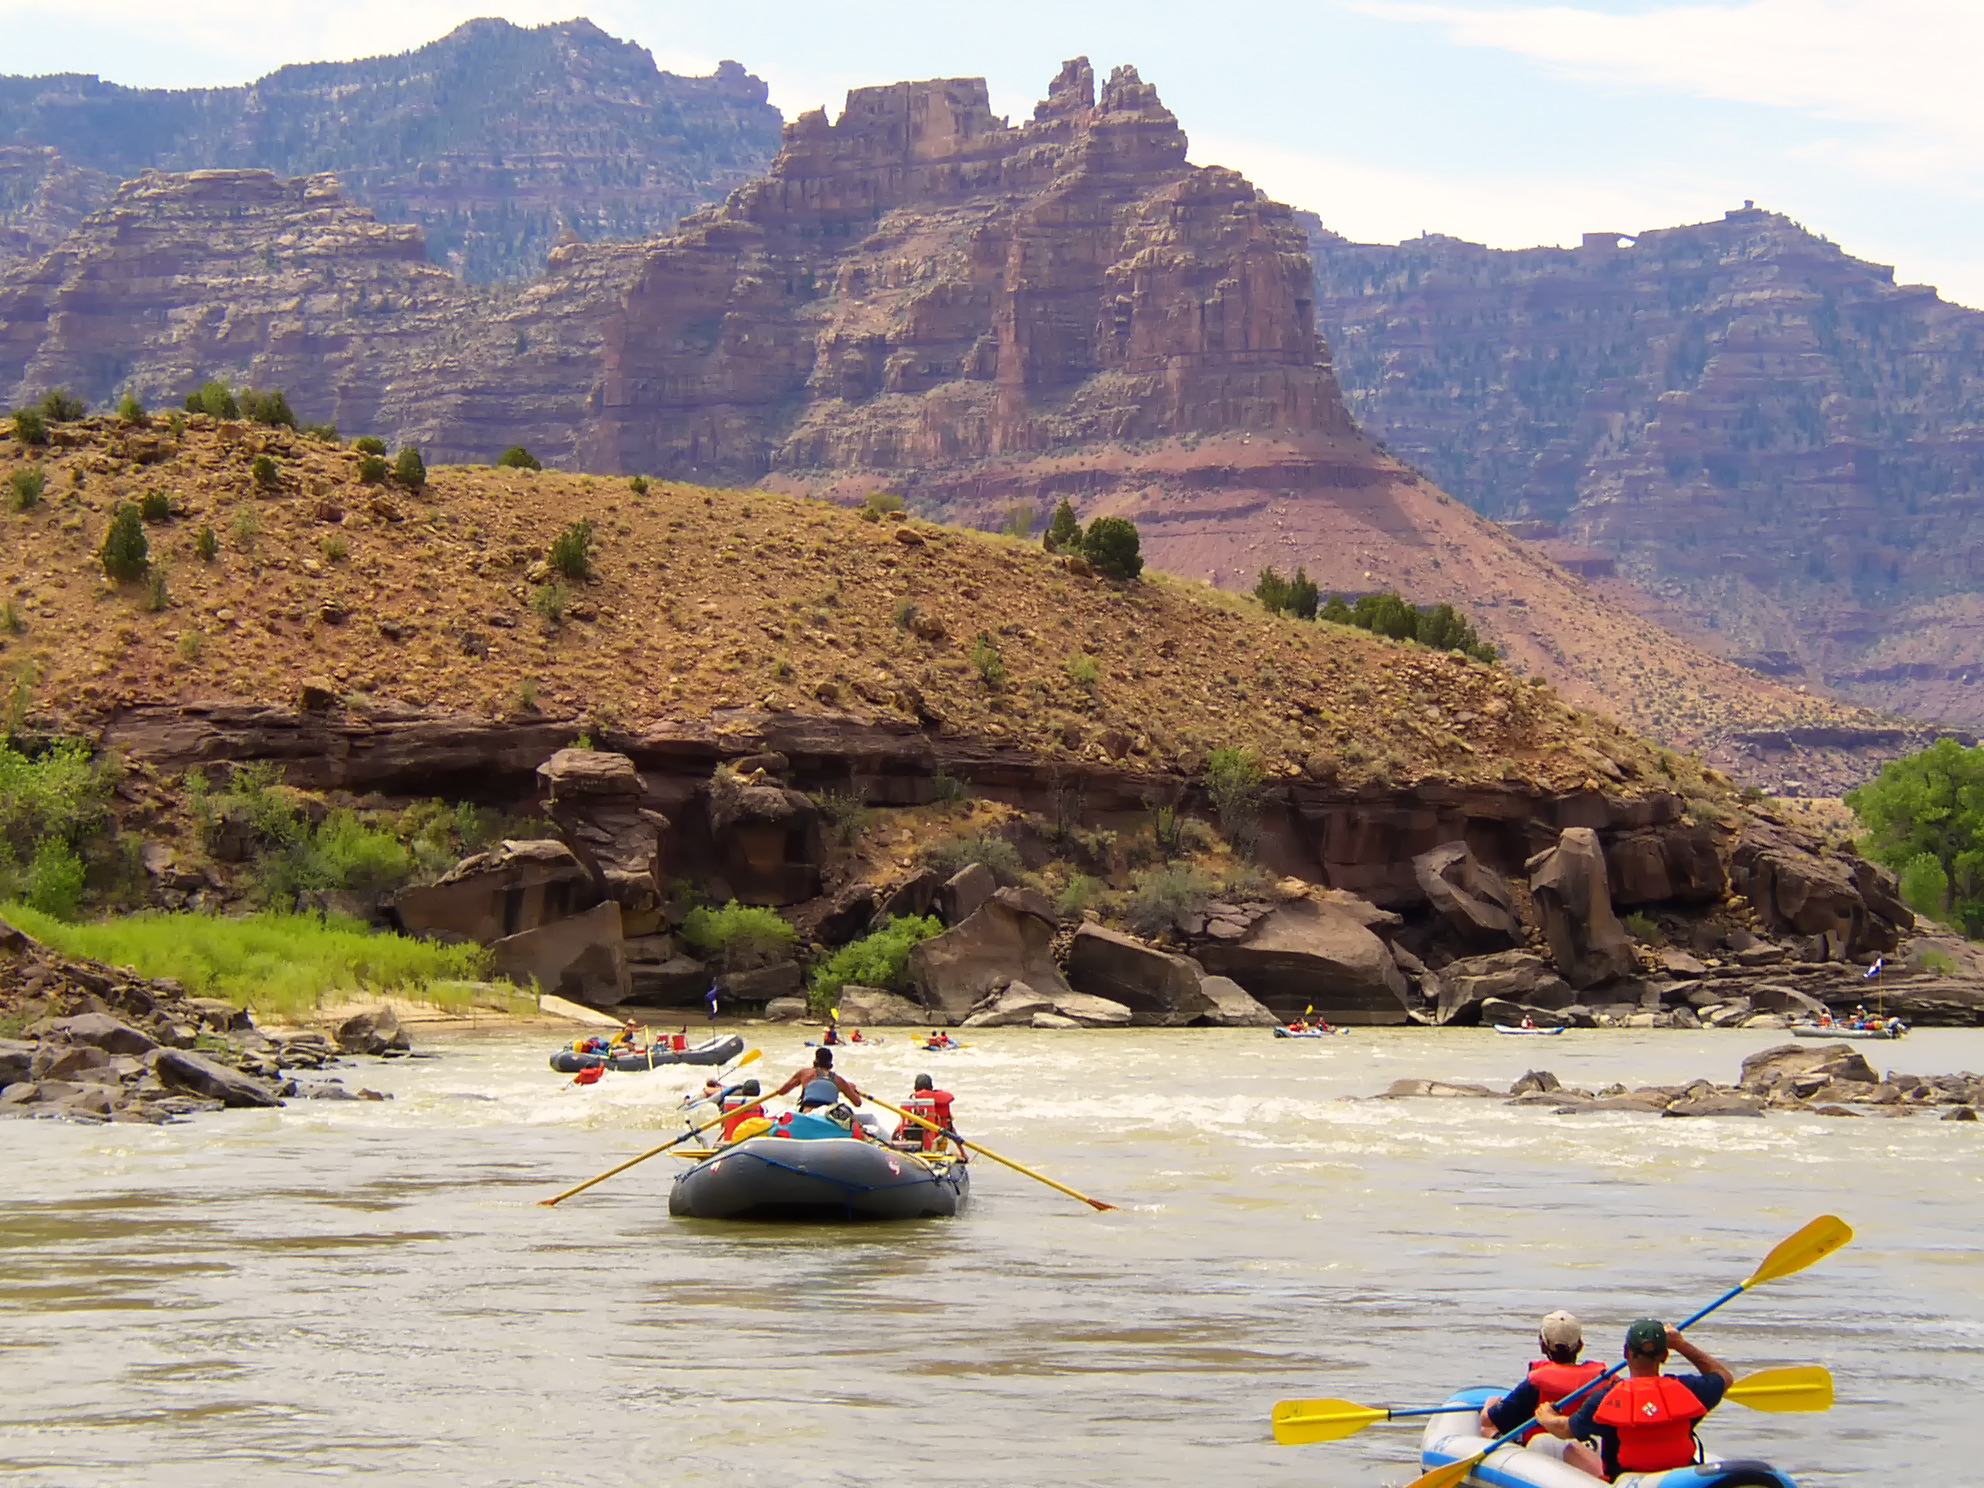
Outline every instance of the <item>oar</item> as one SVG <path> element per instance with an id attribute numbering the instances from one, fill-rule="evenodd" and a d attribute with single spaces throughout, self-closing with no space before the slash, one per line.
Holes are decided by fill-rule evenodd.
<path id="1" fill-rule="evenodd" d="M 693 1128 L 668 1142 L 647 1151 L 553 1197 L 539 1202 L 541 1206 L 551 1207 L 611 1177 L 674 1147 L 694 1136 L 719 1125 L 728 1118 L 730 1113 L 721 1113 L 709 1121 Z"/>
<path id="2" fill-rule="evenodd" d="M 1452 1402 L 1437 1406 L 1412 1408 L 1379 1408 L 1337 1399 L 1278 1401 L 1272 1412 L 1273 1437 L 1279 1444 L 1292 1445 L 1342 1439 L 1376 1423 L 1475 1409 Z M 1824 1412 L 1833 1405 L 1833 1386 L 1830 1374 L 1823 1366 L 1796 1366 L 1759 1371 L 1738 1381 L 1725 1392 L 1725 1399 L 1764 1412 Z"/>
<path id="3" fill-rule="evenodd" d="M 1114 1210 L 1118 1206 L 1094 1199 L 981 1145 L 964 1139 L 955 1132 L 869 1094 L 864 1093 L 866 1099 L 900 1117 L 948 1137 L 959 1145 L 1000 1163 L 1086 1204 L 1098 1211 Z"/>
<path id="4" fill-rule="evenodd" d="M 1804 1270 L 1848 1243 L 1854 1232 L 1836 1216 L 1822 1216 L 1778 1244 L 1750 1277 L 1684 1321 L 1678 1328 L 1683 1332 L 1720 1307 L 1755 1286 Z M 1457 1488 L 1488 1455 L 1535 1425 L 1534 1416 L 1469 1457 L 1426 1472 L 1408 1484 L 1406 1488 Z M 1557 1403 L 1560 1411 L 1626 1368 L 1623 1359 L 1597 1378 Z"/>

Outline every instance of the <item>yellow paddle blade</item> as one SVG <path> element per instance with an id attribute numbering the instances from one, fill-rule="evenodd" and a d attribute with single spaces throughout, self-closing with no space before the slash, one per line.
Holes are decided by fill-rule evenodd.
<path id="1" fill-rule="evenodd" d="M 1726 1398 L 1754 1410 L 1777 1413 L 1794 1412 L 1822 1412 L 1830 1409 L 1834 1402 L 1833 1382 L 1828 1370 L 1821 1366 L 1796 1366 L 1760 1371 L 1737 1381 L 1726 1393 Z"/>
<path id="2" fill-rule="evenodd" d="M 1765 1282 L 1801 1271 L 1849 1243 L 1853 1237 L 1853 1230 L 1842 1219 L 1828 1215 L 1814 1220 L 1775 1247 L 1766 1257 L 1757 1270 L 1742 1286 L 1745 1290 Z"/>
<path id="3" fill-rule="evenodd" d="M 1458 1488 L 1487 1454 L 1483 1452 L 1470 1457 L 1427 1472 L 1408 1484 L 1406 1488 Z"/>
<path id="4" fill-rule="evenodd" d="M 834 1022 L 838 1022 L 840 1018 L 840 1009 L 836 1006 L 830 1009 L 830 1014 L 831 1018 Z"/>
<path id="5" fill-rule="evenodd" d="M 737 1059 L 732 1067 L 734 1069 L 741 1068 L 756 1061 L 761 1057 L 761 1052 L 758 1048 L 749 1049 Z"/>
<path id="6" fill-rule="evenodd" d="M 1389 1418 L 1390 1411 L 1338 1399 L 1305 1399 L 1278 1401 L 1272 1409 L 1271 1420 L 1274 1441 L 1285 1446 L 1340 1439 L 1353 1434 L 1369 1425 Z"/>

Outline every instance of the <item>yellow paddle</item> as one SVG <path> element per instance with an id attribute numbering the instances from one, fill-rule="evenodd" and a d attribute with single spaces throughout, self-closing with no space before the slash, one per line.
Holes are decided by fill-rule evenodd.
<path id="1" fill-rule="evenodd" d="M 1098 1211 L 1113 1210 L 1118 1206 L 1094 1199 L 983 1146 L 965 1139 L 938 1124 L 864 1092 L 864 1098 L 904 1119 L 948 1137 L 961 1146 L 1000 1163 L 1086 1204 Z"/>
<path id="2" fill-rule="evenodd" d="M 1294 1445 L 1341 1439 L 1379 1422 L 1412 1418 L 1473 1408 L 1452 1403 L 1433 1407 L 1398 1409 L 1370 1407 L 1340 1399 L 1281 1400 L 1273 1408 L 1272 1429 L 1277 1444 Z M 1724 1398 L 1756 1410 L 1768 1412 L 1821 1412 L 1831 1408 L 1834 1396 L 1831 1376 L 1823 1366 L 1796 1366 L 1759 1371 L 1738 1381 L 1726 1391 Z"/>
<path id="3" fill-rule="evenodd" d="M 688 1139 L 722 1123 L 730 1113 L 721 1113 L 710 1121 L 693 1128 L 672 1140 L 639 1155 L 548 1199 L 539 1201 L 541 1206 L 550 1207 L 650 1158 L 677 1146 Z M 760 1051 L 753 1049 L 742 1056 L 731 1069 L 740 1068 L 759 1057 Z"/>
<path id="4" fill-rule="evenodd" d="M 1749 1278 L 1684 1321 L 1678 1328 L 1683 1332 L 1716 1309 L 1755 1286 L 1801 1271 L 1849 1243 L 1854 1232 L 1836 1216 L 1821 1216 L 1777 1245 Z M 1426 1472 L 1408 1484 L 1406 1488 L 1457 1488 L 1488 1455 L 1535 1424 L 1534 1417 L 1496 1439 L 1474 1455 Z M 1623 1360 L 1590 1383 L 1558 1403 L 1560 1411 L 1625 1368 Z"/>

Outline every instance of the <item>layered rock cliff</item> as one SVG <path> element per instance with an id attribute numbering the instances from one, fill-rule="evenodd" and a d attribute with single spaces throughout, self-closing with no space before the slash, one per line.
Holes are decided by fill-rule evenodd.
<path id="1" fill-rule="evenodd" d="M 383 226 L 341 197 L 332 180 L 237 172 L 141 177 L 42 260 L 0 281 L 0 386 L 22 399 L 59 383 L 100 402 L 131 386 L 156 403 L 213 374 L 286 389 L 303 417 L 417 442 L 432 460 L 487 461 L 513 442 L 564 465 L 853 497 L 882 485 L 952 519 L 998 525 L 1019 505 L 1041 519 L 1056 500 L 1135 517 L 1156 566 L 1245 589 L 1264 566 L 1305 567 L 1325 586 L 1352 593 L 1388 588 L 1465 607 L 1520 666 L 1673 742 L 1729 753 L 1736 734 L 1818 728 L 1849 734 L 1862 720 L 1676 642 L 1425 482 L 1352 426 L 1315 327 L 1309 262 L 1292 215 L 1228 169 L 1190 166 L 1178 123 L 1133 69 L 1119 68 L 1099 90 L 1085 60 L 1067 64 L 1030 120 L 1016 127 L 990 113 L 982 80 L 944 80 L 856 90 L 838 121 L 814 113 L 795 121 L 769 174 L 667 236 L 636 245 L 561 245 L 540 280 L 508 289 L 467 288 L 426 264 L 414 230 Z M 1867 763 L 1842 756 L 1812 777 L 1863 778 Z"/>
<path id="2" fill-rule="evenodd" d="M 1478 510 L 1505 520 L 1589 577 L 1602 592 L 1768 674 L 1909 714 L 1972 725 L 1984 719 L 1984 612 L 1973 591 L 1984 531 L 1984 314 L 1947 303 L 1925 286 L 1895 286 L 1891 269 L 1858 260 L 1782 216 L 1749 208 L 1711 222 L 1638 235 L 1592 234 L 1580 249 L 1503 252 L 1436 235 L 1393 246 L 1358 245 L 1314 231 L 1319 314 L 1335 348 L 1349 406 L 1366 428 Z"/>
<path id="3" fill-rule="evenodd" d="M 69 164 L 101 178 L 91 205 L 104 201 L 111 183 L 150 170 L 265 169 L 285 177 L 337 172 L 354 198 L 386 221 L 419 224 L 434 256 L 473 281 L 516 279 L 541 272 L 547 252 L 561 239 L 633 240 L 658 231 L 760 172 L 779 142 L 780 115 L 767 101 L 765 84 L 731 61 L 706 78 L 661 73 L 646 50 L 579 20 L 527 29 L 494 18 L 470 21 L 443 39 L 399 56 L 287 66 L 245 87 L 181 90 L 129 89 L 81 75 L 0 78 L 0 143 L 60 150 Z M 0 270 L 8 264 L 6 163 L 0 158 Z"/>

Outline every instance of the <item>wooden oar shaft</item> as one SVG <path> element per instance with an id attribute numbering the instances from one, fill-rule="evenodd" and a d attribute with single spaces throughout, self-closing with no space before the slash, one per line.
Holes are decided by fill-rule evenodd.
<path id="1" fill-rule="evenodd" d="M 872 1095 L 866 1095 L 867 1099 L 904 1119 L 948 1137 L 963 1147 L 1004 1165 L 1100 1211 L 1114 1210 L 1117 1206 L 1097 1200 L 979 1144 L 967 1140 L 938 1124 Z"/>
<path id="2" fill-rule="evenodd" d="M 634 1166 L 674 1147 L 694 1136 L 721 1124 L 731 1113 L 722 1113 L 711 1120 L 667 1142 L 599 1174 L 551 1198 L 539 1202 L 541 1206 L 550 1207 Z"/>

